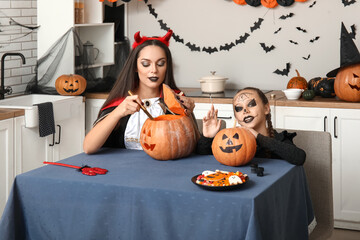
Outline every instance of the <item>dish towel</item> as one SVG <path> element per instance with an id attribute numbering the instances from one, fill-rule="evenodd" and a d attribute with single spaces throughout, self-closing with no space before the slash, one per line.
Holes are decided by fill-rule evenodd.
<path id="1" fill-rule="evenodd" d="M 55 124 L 54 117 L 53 106 L 52 102 L 47 102 L 39 104 L 35 104 L 33 105 L 38 106 L 39 122 L 39 133 L 40 137 L 44 137 L 55 133 Z"/>

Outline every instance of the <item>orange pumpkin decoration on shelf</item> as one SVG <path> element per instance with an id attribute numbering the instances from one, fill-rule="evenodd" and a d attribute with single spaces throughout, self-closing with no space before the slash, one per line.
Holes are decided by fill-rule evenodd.
<path id="1" fill-rule="evenodd" d="M 80 75 L 74 74 L 71 74 L 67 75 L 62 75 L 56 79 L 55 86 L 56 90 L 60 95 L 64 95 L 73 96 L 82 94 L 85 90 L 87 85 L 86 79 Z"/>
<path id="2" fill-rule="evenodd" d="M 233 0 L 233 2 L 239 5 L 246 5 L 247 4 L 245 0 Z"/>
<path id="3" fill-rule="evenodd" d="M 266 7 L 269 8 L 273 8 L 277 6 L 278 6 L 278 4 L 276 0 L 261 0 L 261 4 Z"/>
<path id="4" fill-rule="evenodd" d="M 244 128 L 226 128 L 218 132 L 215 137 L 212 144 L 212 150 L 213 154 L 217 161 L 225 165 L 232 166 L 239 166 L 244 165 L 251 161 L 255 156 L 257 144 L 255 138 L 251 132 Z"/>
<path id="5" fill-rule="evenodd" d="M 164 102 L 170 110 L 179 115 L 174 115 L 170 114 L 162 115 L 153 119 L 147 119 L 142 127 L 140 135 L 140 143 L 144 151 L 153 158 L 159 160 L 165 160 L 176 159 L 188 156 L 194 151 L 199 135 L 197 128 L 194 123 L 193 119 L 185 114 L 184 109 L 181 104 L 177 99 L 174 92 L 167 85 L 163 84 L 163 88 Z"/>
<path id="6" fill-rule="evenodd" d="M 292 88 L 304 89 L 305 91 L 307 88 L 308 84 L 305 78 L 301 77 L 298 71 L 299 70 L 295 70 L 297 74 L 297 76 L 290 79 L 287 85 L 287 89 Z"/>
<path id="7" fill-rule="evenodd" d="M 341 99 L 345 101 L 354 102 L 360 102 L 360 64 L 355 64 L 345 67 L 341 68 L 338 72 L 335 79 L 334 86 L 335 94 Z"/>

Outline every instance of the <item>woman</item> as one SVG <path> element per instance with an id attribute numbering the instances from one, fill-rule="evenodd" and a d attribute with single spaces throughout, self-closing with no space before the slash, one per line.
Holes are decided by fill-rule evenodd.
<path id="1" fill-rule="evenodd" d="M 305 161 L 306 155 L 304 151 L 293 144 L 292 140 L 296 135 L 296 133 L 288 133 L 286 130 L 279 133 L 273 129 L 270 111 L 270 106 L 267 98 L 263 92 L 256 88 L 249 87 L 238 91 L 233 100 L 234 113 L 237 123 L 241 125 L 241 127 L 247 128 L 256 138 L 257 146 L 255 157 L 264 158 L 275 158 L 285 160 L 295 165 L 302 165 Z M 200 139 L 197 146 L 197 152 L 201 154 L 212 154 L 211 147 L 212 141 L 216 134 L 220 129 L 220 120 L 217 119 L 217 110 L 212 106 L 207 115 L 203 119 L 203 134 Z"/>
<path id="2" fill-rule="evenodd" d="M 142 149 L 139 141 L 141 128 L 148 116 L 141 110 L 139 104 L 143 104 L 154 118 L 165 113 L 166 108 L 161 99 L 162 91 L 162 84 L 165 83 L 177 93 L 181 92 L 176 85 L 174 79 L 171 53 L 168 47 L 172 32 L 170 29 L 164 37 L 140 37 L 139 31 L 135 35 L 135 41 L 131 52 L 118 79 L 115 83 L 99 113 L 98 118 L 84 140 L 83 148 L 85 153 L 89 154 L 97 152 L 102 146 L 111 147 L 118 147 L 132 149 Z M 194 107 L 194 102 L 190 99 L 178 94 L 178 97 L 186 109 L 187 114 L 191 114 Z M 133 95 L 129 96 L 128 92 L 130 89 Z"/>

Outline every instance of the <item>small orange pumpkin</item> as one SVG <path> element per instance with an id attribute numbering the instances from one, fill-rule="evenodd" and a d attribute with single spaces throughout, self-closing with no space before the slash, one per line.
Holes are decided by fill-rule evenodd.
<path id="1" fill-rule="evenodd" d="M 334 88 L 336 96 L 345 101 L 354 102 L 360 102 L 360 64 L 356 64 L 341 68 L 340 69 L 336 76 L 334 84 Z"/>
<path id="2" fill-rule="evenodd" d="M 223 129 L 217 133 L 213 141 L 212 146 L 212 151 L 214 156 L 216 160 L 225 165 L 232 166 L 239 166 L 244 165 L 251 161 L 254 157 L 256 152 L 256 146 L 257 148 L 256 140 L 252 133 L 244 128 L 238 127 L 236 128 L 229 128 Z"/>
<path id="3" fill-rule="evenodd" d="M 174 92 L 167 85 L 163 84 L 163 89 L 164 101 L 170 110 L 179 115 L 174 115 L 168 114 L 157 117 L 152 120 L 150 118 L 145 121 L 140 133 L 140 143 L 144 151 L 153 158 L 159 160 L 165 160 L 176 159 L 188 156 L 194 151 L 197 141 L 199 137 L 199 133 L 194 123 L 193 119 L 185 114 L 184 109 L 181 104 L 177 99 Z"/>
<path id="4" fill-rule="evenodd" d="M 305 78 L 301 77 L 298 71 L 299 70 L 295 70 L 297 74 L 297 76 L 290 79 L 287 85 L 287 89 L 292 88 L 304 89 L 305 91 L 307 88 L 308 84 Z"/>
<path id="5" fill-rule="evenodd" d="M 247 4 L 245 0 L 233 0 L 233 2 L 239 5 L 246 5 Z"/>
<path id="6" fill-rule="evenodd" d="M 278 6 L 278 4 L 276 0 L 261 0 L 261 4 L 266 7 L 269 8 L 273 8 L 277 6 Z"/>
<path id="7" fill-rule="evenodd" d="M 85 78 L 80 75 L 74 74 L 71 74 L 67 75 L 62 75 L 56 79 L 55 86 L 55 87 L 57 91 L 60 95 L 79 95 L 83 93 L 85 91 L 87 83 Z"/>

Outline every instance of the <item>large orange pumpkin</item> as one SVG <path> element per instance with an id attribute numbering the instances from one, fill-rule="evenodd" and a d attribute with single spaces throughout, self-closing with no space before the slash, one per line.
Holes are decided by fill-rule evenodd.
<path id="1" fill-rule="evenodd" d="M 85 91 L 87 83 L 85 78 L 80 75 L 74 74 L 71 74 L 67 75 L 62 75 L 56 79 L 55 86 L 55 87 L 57 91 L 60 95 L 79 95 L 83 93 Z"/>
<path id="2" fill-rule="evenodd" d="M 239 128 L 229 128 L 223 129 L 217 133 L 213 141 L 212 146 L 212 150 L 213 154 L 217 161 L 225 165 L 232 166 L 239 166 L 244 165 L 251 161 L 254 157 L 256 152 L 256 146 L 257 148 L 256 140 L 252 133 L 246 129 L 237 127 Z"/>
<path id="3" fill-rule="evenodd" d="M 193 120 L 190 116 L 186 116 L 184 109 L 176 97 L 175 94 L 167 85 L 163 84 L 163 89 L 164 101 L 168 108 L 177 115 L 168 114 L 157 117 L 152 120 L 150 118 L 146 120 L 141 130 L 140 137 L 140 143 L 144 151 L 153 158 L 159 160 L 165 160 L 176 159 L 188 156 L 194 151 L 199 135 L 199 134 Z"/>
<path id="4" fill-rule="evenodd" d="M 355 64 L 353 65 L 341 68 L 338 72 L 335 79 L 334 86 L 335 94 L 341 99 L 345 101 L 354 102 L 360 102 L 360 64 Z"/>
<path id="5" fill-rule="evenodd" d="M 287 85 L 287 89 L 291 88 L 295 88 L 302 89 L 306 90 L 308 84 L 305 78 L 301 77 L 298 71 L 299 70 L 295 70 L 297 74 L 297 76 L 290 79 Z"/>

